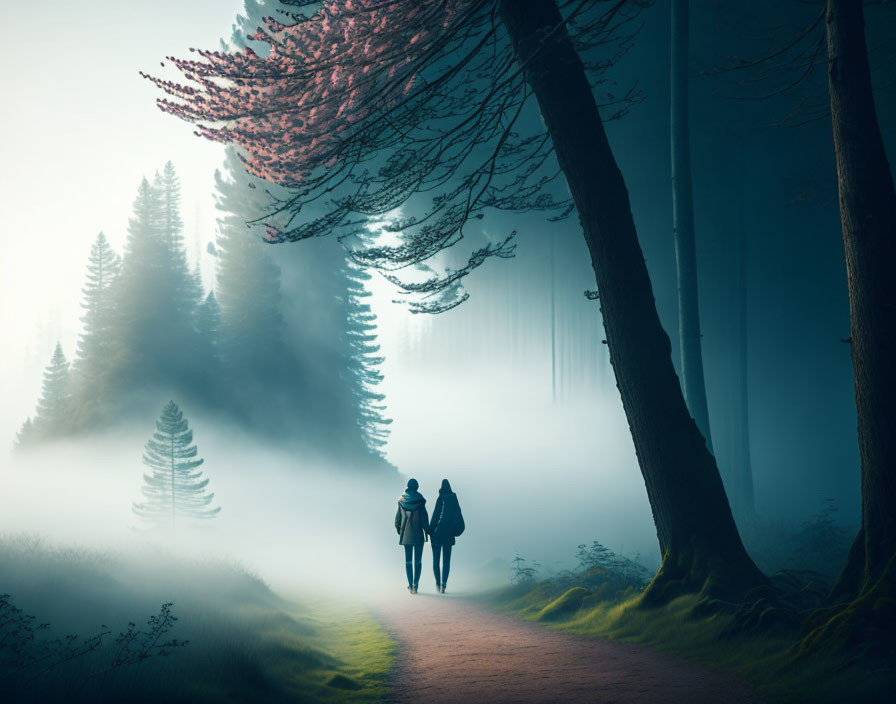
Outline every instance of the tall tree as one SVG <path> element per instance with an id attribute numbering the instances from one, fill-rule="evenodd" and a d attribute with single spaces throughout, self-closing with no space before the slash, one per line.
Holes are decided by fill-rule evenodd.
<path id="1" fill-rule="evenodd" d="M 671 360 L 669 339 L 659 320 L 644 259 L 638 242 L 626 187 L 604 132 L 598 109 L 581 63 L 554 1 L 539 0 L 524 7 L 509 0 L 501 1 L 502 16 L 539 105 L 559 162 L 574 198 L 594 267 L 609 351 L 653 512 L 663 560 L 660 570 L 645 594 L 648 601 L 660 601 L 683 591 L 734 593 L 765 580 L 742 547 L 717 467 L 686 405 Z M 578 122 L 584 117 L 593 128 L 583 133 Z"/>
<path id="2" fill-rule="evenodd" d="M 550 339 L 551 373 L 552 403 L 556 404 L 557 398 L 557 371 L 556 348 L 556 316 L 555 285 L 555 233 L 551 232 L 548 236 L 550 252 L 549 259 L 549 266 L 550 274 L 549 278 L 550 294 Z"/>
<path id="3" fill-rule="evenodd" d="M 463 239 L 464 227 L 488 208 L 557 211 L 577 209 L 595 273 L 610 355 L 654 516 L 663 562 L 643 601 L 656 604 L 685 591 L 732 595 L 765 581 L 742 546 L 715 461 L 687 408 L 671 358 L 671 345 L 657 314 L 650 281 L 635 229 L 627 191 L 611 150 L 581 56 L 591 68 L 609 65 L 588 53 L 611 42 L 633 18 L 631 3 L 585 3 L 568 7 L 565 19 L 555 0 L 456 0 L 444 3 L 329 1 L 291 26 L 270 22 L 256 36 L 270 45 L 270 54 L 200 52 L 198 60 L 173 60 L 199 87 L 152 79 L 177 100 L 160 100 L 162 109 L 198 124 L 201 135 L 244 147 L 252 174 L 296 189 L 279 210 L 292 212 L 292 220 L 271 218 L 266 235 L 273 242 L 323 236 L 337 230 L 357 232 L 359 220 L 416 204 L 416 214 L 394 217 L 388 228 L 400 241 L 352 252 L 358 261 L 396 271 L 424 262 Z M 512 255 L 512 235 L 474 251 L 464 265 L 423 281 L 390 280 L 423 297 L 413 310 L 438 313 L 461 303 L 467 296 L 456 284 L 490 257 Z M 524 107 L 533 94 L 549 134 L 522 134 Z M 552 199 L 549 188 L 557 174 L 547 160 L 552 146 L 573 201 Z M 301 219 L 302 206 L 325 197 L 332 206 L 320 217 Z M 421 214 L 417 194 L 435 190 L 437 195 Z"/>
<path id="4" fill-rule="evenodd" d="M 699 312 L 698 282 L 689 132 L 689 92 L 688 88 L 689 26 L 689 0 L 671 0 L 671 108 L 670 131 L 672 178 L 673 225 L 678 286 L 679 333 L 681 380 L 687 405 L 712 453 L 712 443 L 705 387 Z"/>
<path id="5" fill-rule="evenodd" d="M 743 183 L 739 183 L 736 194 L 737 202 L 735 217 L 737 248 L 736 278 L 738 366 L 737 382 L 738 390 L 738 426 L 736 432 L 735 451 L 731 469 L 731 485 L 730 494 L 734 510 L 740 517 L 748 519 L 755 517 L 755 501 L 750 440 L 748 374 L 748 254 L 742 202 Z M 742 155 L 739 155 L 739 165 L 742 170 Z"/>
<path id="6" fill-rule="evenodd" d="M 172 250 L 179 246 L 183 246 L 183 222 L 180 212 L 182 199 L 180 181 L 175 171 L 173 164 L 169 159 L 164 166 L 161 174 L 156 173 L 155 185 L 161 196 L 160 224 L 166 244 Z"/>
<path id="7" fill-rule="evenodd" d="M 249 186 L 250 182 L 234 149 L 228 149 L 223 172 L 216 171 L 216 201 L 219 212 L 216 245 L 216 281 L 217 301 L 220 307 L 220 352 L 226 373 L 235 378 L 275 376 L 270 365 L 284 364 L 283 319 L 280 309 L 281 293 L 280 270 L 265 250 L 265 243 L 247 223 L 262 216 L 271 202 L 262 189 Z M 262 355 L 268 362 L 260 365 Z"/>
<path id="8" fill-rule="evenodd" d="M 896 260 L 896 190 L 876 114 L 866 44 L 862 0 L 828 0 L 826 10 L 829 88 L 850 309 L 851 345 L 858 418 L 858 434 L 862 473 L 862 523 L 836 590 L 841 594 L 855 596 L 875 591 L 877 597 L 892 599 L 896 577 L 896 372 L 896 277 L 892 276 Z"/>
<path id="9" fill-rule="evenodd" d="M 255 290 L 252 297 L 233 298 L 229 317 L 232 324 L 223 329 L 225 347 L 230 347 L 230 372 L 271 382 L 282 388 L 285 378 L 296 396 L 283 418 L 302 416 L 313 405 L 312 416 L 297 424 L 307 429 L 316 422 L 340 438 L 339 447 L 352 447 L 355 454 L 371 446 L 359 408 L 368 396 L 360 385 L 366 363 L 354 355 L 364 353 L 356 346 L 357 308 L 360 299 L 348 291 L 356 285 L 348 279 L 351 267 L 345 264 L 345 251 L 330 245 L 300 248 L 274 263 L 251 222 L 262 219 L 276 198 L 289 198 L 284 189 L 248 176 L 234 149 L 228 149 L 224 170 L 228 181 L 219 180 L 220 235 L 225 253 L 219 259 L 219 286 L 242 270 L 250 280 L 242 282 L 242 288 Z M 292 17 L 295 13 L 294 3 L 277 0 L 245 0 L 243 12 L 238 18 L 228 43 L 222 42 L 222 50 L 244 49 L 250 45 L 263 52 L 264 45 L 250 39 L 267 17 Z M 254 320 L 259 329 L 237 322 L 241 319 Z M 231 294 L 240 295 L 239 286 L 227 286 Z M 290 301 L 282 301 L 282 290 L 290 290 Z M 269 407 L 263 414 L 271 416 Z"/>
<path id="10" fill-rule="evenodd" d="M 208 478 L 202 479 L 203 472 L 197 469 L 205 462 L 201 457 L 197 459 L 198 449 L 193 442 L 193 432 L 190 428 L 187 420 L 174 401 L 170 401 L 163 409 L 152 437 L 146 442 L 143 463 L 150 468 L 150 474 L 144 474 L 144 485 L 141 490 L 146 501 L 132 504 L 134 513 L 148 522 L 163 525 L 167 524 L 174 528 L 178 518 L 207 519 L 217 516 L 221 507 L 210 508 L 215 494 L 207 492 Z"/>
<path id="11" fill-rule="evenodd" d="M 35 443 L 36 437 L 34 426 L 30 417 L 28 417 L 16 435 L 14 446 L 17 449 L 26 449 Z"/>
<path id="12" fill-rule="evenodd" d="M 114 306 L 113 287 L 120 271 L 120 258 L 101 231 L 91 247 L 87 267 L 87 281 L 82 290 L 81 306 L 85 312 L 81 319 L 83 328 L 78 342 L 76 358 L 73 365 L 75 393 L 81 411 L 89 417 L 81 419 L 89 424 L 90 420 L 110 398 L 109 377 L 115 361 L 115 350 L 113 342 L 114 322 L 113 318 Z"/>
<path id="13" fill-rule="evenodd" d="M 181 212 L 182 197 L 180 181 L 171 161 L 167 161 L 161 174 L 157 174 L 154 185 L 158 192 L 160 201 L 159 220 L 160 233 L 164 243 L 165 263 L 165 270 L 168 280 L 168 288 L 172 306 L 172 313 L 178 322 L 184 329 L 182 333 L 185 337 L 189 336 L 188 330 L 203 296 L 201 281 L 194 272 L 190 271 L 187 259 Z"/>
<path id="14" fill-rule="evenodd" d="M 305 442 L 317 443 L 323 438 L 340 440 L 329 445 L 356 457 L 369 451 L 379 457 L 378 444 L 373 440 L 375 405 L 381 400 L 371 386 L 376 383 L 375 373 L 370 373 L 370 340 L 375 338 L 364 298 L 363 281 L 352 281 L 353 272 L 361 276 L 359 267 L 348 262 L 341 247 L 302 247 L 275 263 L 269 246 L 252 224 L 264 216 L 275 197 L 283 197 L 284 191 L 248 175 L 234 149 L 228 149 L 223 169 L 217 173 L 218 235 L 216 241 L 216 296 L 220 304 L 220 353 L 223 383 L 235 390 L 256 389 L 255 400 L 242 398 L 234 405 L 245 421 L 269 431 L 291 430 L 290 437 Z M 284 286 L 291 287 L 290 307 L 284 306 L 282 291 Z"/>
<path id="15" fill-rule="evenodd" d="M 63 352 L 61 344 L 57 342 L 49 364 L 44 371 L 42 394 L 38 402 L 33 421 L 33 432 L 38 439 L 48 439 L 62 436 L 71 430 L 73 424 L 71 416 L 72 404 L 70 366 Z"/>
<path id="16" fill-rule="evenodd" d="M 154 186 L 143 178 L 134 203 L 134 214 L 130 221 L 120 275 L 115 286 L 115 337 L 120 359 L 115 383 L 120 392 L 139 387 L 175 386 L 193 391 L 191 384 L 201 363 L 195 356 L 196 342 L 195 317 L 202 292 L 189 270 L 181 233 L 178 205 L 180 197 L 179 185 L 170 162 L 162 175 L 157 175 Z"/>
<path id="17" fill-rule="evenodd" d="M 165 310 L 158 299 L 165 294 L 162 282 L 166 257 L 159 225 L 160 195 L 145 177 L 138 188 L 129 225 L 119 277 L 113 291 L 115 301 L 114 336 L 120 357 L 115 373 L 115 387 L 121 392 L 136 385 L 152 386 L 162 376 L 159 367 L 164 366 L 157 349 L 160 345 L 158 332 L 164 329 L 166 319 Z"/>
<path id="18" fill-rule="evenodd" d="M 232 410 L 232 405 L 243 402 L 243 399 L 238 399 L 227 393 L 229 389 L 221 377 L 220 342 L 220 310 L 214 292 L 210 291 L 196 314 L 196 346 L 195 350 L 196 360 L 200 365 L 196 372 L 203 400 L 217 407 Z"/>
<path id="19" fill-rule="evenodd" d="M 348 286 L 347 290 L 346 335 L 348 347 L 345 363 L 351 377 L 351 388 L 357 404 L 356 422 L 360 430 L 363 443 L 373 454 L 381 457 L 389 434 L 388 426 L 393 422 L 385 417 L 385 395 L 375 389 L 384 380 L 379 368 L 383 361 L 377 341 L 376 317 L 368 301 L 371 295 L 364 285 L 372 276 L 361 267 L 350 261 L 346 263 Z"/>
<path id="20" fill-rule="evenodd" d="M 197 314 L 197 331 L 199 335 L 201 352 L 201 356 L 208 364 L 217 367 L 219 360 L 218 350 L 219 346 L 220 309 L 213 291 L 210 290 Z"/>

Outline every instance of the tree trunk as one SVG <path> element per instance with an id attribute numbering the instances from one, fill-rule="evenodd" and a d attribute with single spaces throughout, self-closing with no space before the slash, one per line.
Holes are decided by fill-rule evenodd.
<path id="1" fill-rule="evenodd" d="M 865 38 L 862 0 L 828 0 L 826 20 L 829 62 L 829 86 L 850 308 L 852 361 L 854 369 L 862 479 L 862 527 L 842 576 L 862 593 L 875 587 L 896 554 L 896 371 L 896 192 L 875 112 Z M 861 579 L 855 579 L 859 572 L 854 562 L 862 561 Z"/>
<path id="2" fill-rule="evenodd" d="M 737 437 L 736 445 L 737 451 L 733 465 L 732 498 L 732 505 L 739 518 L 751 520 L 755 515 L 755 500 L 751 456 L 749 422 L 748 365 L 748 259 L 742 200 L 743 186 L 743 156 L 742 149 L 738 159 L 739 172 L 738 177 L 736 216 L 736 232 L 738 249 L 736 283 L 737 287 L 738 345 L 739 349 L 738 362 L 738 401 L 739 405 Z"/>
<path id="3" fill-rule="evenodd" d="M 526 66 L 526 77 L 536 97 L 558 159 L 575 202 L 596 277 L 609 353 L 654 517 L 664 563 L 644 595 L 644 603 L 657 604 L 689 591 L 732 598 L 765 580 L 743 548 L 715 462 L 687 408 L 671 358 L 671 343 L 659 320 L 649 276 L 636 233 L 627 190 L 607 140 L 597 106 L 581 62 L 563 25 L 555 0 L 501 0 L 502 17 L 520 62 Z"/>
<path id="4" fill-rule="evenodd" d="M 689 42 L 689 0 L 672 0 L 670 82 L 671 90 L 670 130 L 673 225 L 678 293 L 680 360 L 681 378 L 686 403 L 706 441 L 709 451 L 713 452 L 706 396 L 701 344 L 698 298 L 698 284 L 690 155 L 689 134 L 688 54 Z"/>
<path id="5" fill-rule="evenodd" d="M 551 370 L 552 392 L 552 403 L 556 405 L 557 399 L 556 351 L 556 314 L 555 291 L 555 236 L 552 231 L 548 236 L 550 249 L 549 263 L 550 271 L 550 324 L 551 346 Z"/>

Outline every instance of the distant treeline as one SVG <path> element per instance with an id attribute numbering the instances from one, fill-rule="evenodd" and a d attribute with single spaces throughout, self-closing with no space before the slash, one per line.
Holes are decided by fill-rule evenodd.
<path id="1" fill-rule="evenodd" d="M 43 389 L 34 415 L 26 420 L 16 439 L 17 447 L 27 447 L 49 440 L 103 430 L 131 416 L 154 416 L 161 400 L 171 397 L 211 410 L 250 430 L 314 445 L 339 448 L 340 455 L 381 455 L 389 421 L 383 418 L 382 396 L 374 389 L 381 379 L 374 316 L 365 300 L 364 282 L 369 275 L 336 251 L 301 247 L 300 260 L 286 259 L 299 283 L 290 327 L 284 320 L 280 267 L 269 257 L 263 240 L 246 223 L 263 215 L 271 197 L 253 183 L 231 151 L 223 174 L 217 173 L 218 231 L 215 245 L 208 244 L 217 261 L 214 291 L 204 291 L 198 265 L 190 271 L 183 234 L 180 182 L 170 161 L 151 183 L 145 178 L 138 188 L 123 255 L 116 253 L 101 232 L 90 249 L 85 285 L 82 290 L 83 326 L 71 364 L 58 343 L 44 374 Z"/>

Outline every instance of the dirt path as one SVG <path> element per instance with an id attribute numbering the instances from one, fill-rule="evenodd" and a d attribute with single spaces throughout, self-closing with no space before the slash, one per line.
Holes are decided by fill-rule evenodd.
<path id="1" fill-rule="evenodd" d="M 386 628 L 400 645 L 393 681 L 394 702 L 453 703 L 561 702 L 729 704 L 754 703 L 764 701 L 735 676 L 713 672 L 691 663 L 635 646 L 604 640 L 586 639 L 554 632 L 535 624 L 520 621 L 482 608 L 460 597 L 420 594 L 382 605 L 381 612 Z"/>

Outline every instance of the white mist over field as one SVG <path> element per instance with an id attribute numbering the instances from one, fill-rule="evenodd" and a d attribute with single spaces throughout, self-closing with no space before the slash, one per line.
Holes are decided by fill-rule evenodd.
<path id="1" fill-rule="evenodd" d="M 574 566 L 576 545 L 599 540 L 619 553 L 636 554 L 652 567 L 657 561 L 651 517 L 621 411 L 611 398 L 552 409 L 549 398 L 495 371 L 476 382 L 470 371 L 449 370 L 442 375 L 396 369 L 388 390 L 393 433 L 386 455 L 400 470 L 369 475 L 304 454 L 300 449 L 280 450 L 186 410 L 220 516 L 200 523 L 184 520 L 174 532 L 149 530 L 131 510 L 131 503 L 142 499 L 142 447 L 153 426 L 126 428 L 114 436 L 53 446 L 11 458 L 0 477 L 0 533 L 42 535 L 49 543 L 140 555 L 161 550 L 185 558 L 235 561 L 289 592 L 308 589 L 366 597 L 404 589 L 403 556 L 393 526 L 396 502 L 408 476 L 416 476 L 431 511 L 442 478 L 448 478 L 459 497 L 468 528 L 455 547 L 450 584 L 455 591 L 471 591 L 508 582 L 508 562 L 517 554 L 542 563 L 543 574 Z M 422 582 L 431 582 L 427 545 Z"/>

